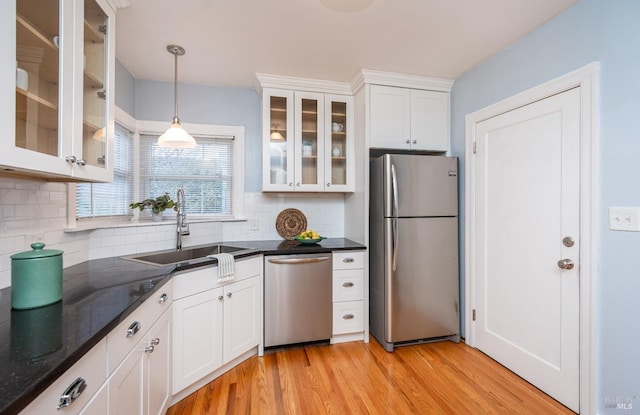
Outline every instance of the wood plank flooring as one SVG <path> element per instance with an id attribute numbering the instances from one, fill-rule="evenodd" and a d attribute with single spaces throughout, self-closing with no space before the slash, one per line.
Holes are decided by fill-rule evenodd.
<path id="1" fill-rule="evenodd" d="M 372 338 L 370 343 L 356 342 L 333 345 L 312 346 L 268 352 L 261 358 L 253 357 L 171 407 L 166 415 L 219 414 L 290 414 L 294 415 L 347 414 L 510 414 L 526 415 L 575 414 L 482 353 L 462 343 L 443 342 L 401 347 L 389 354 Z"/>

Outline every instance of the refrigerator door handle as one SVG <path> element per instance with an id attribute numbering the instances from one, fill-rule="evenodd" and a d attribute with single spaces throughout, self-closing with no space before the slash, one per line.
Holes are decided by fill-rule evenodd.
<path id="1" fill-rule="evenodd" d="M 395 272 L 397 267 L 398 242 L 398 219 L 393 217 L 392 221 L 393 245 L 392 267 L 392 271 Z"/>
<path id="2" fill-rule="evenodd" d="M 398 195 L 397 176 L 395 166 L 394 164 L 391 164 L 391 179 L 393 203 L 393 211 L 391 216 L 396 217 L 398 216 Z"/>

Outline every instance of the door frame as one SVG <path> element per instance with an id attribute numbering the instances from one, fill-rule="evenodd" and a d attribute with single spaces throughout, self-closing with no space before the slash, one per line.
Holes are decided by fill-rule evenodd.
<path id="1" fill-rule="evenodd" d="M 465 343 L 476 348 L 473 314 L 476 304 L 475 293 L 476 279 L 475 260 L 475 208 L 476 202 L 475 159 L 472 155 L 475 138 L 476 124 L 496 116 L 576 87 L 580 88 L 581 121 L 580 130 L 580 232 L 581 243 L 580 260 L 580 297 L 579 324 L 580 336 L 579 340 L 580 354 L 580 414 L 593 414 L 596 407 L 596 358 L 597 336 L 596 318 L 597 314 L 596 288 L 598 258 L 597 245 L 597 217 L 598 210 L 597 195 L 598 145 L 598 85 L 599 63 L 594 62 L 569 73 L 493 104 L 465 116 L 465 184 L 465 262 Z"/>

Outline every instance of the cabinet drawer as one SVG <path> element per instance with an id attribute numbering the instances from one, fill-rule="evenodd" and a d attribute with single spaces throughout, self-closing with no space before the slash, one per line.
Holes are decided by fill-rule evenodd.
<path id="1" fill-rule="evenodd" d="M 112 331 L 107 335 L 108 357 L 108 373 L 111 374 L 138 342 L 148 331 L 154 323 L 170 306 L 173 300 L 172 281 L 169 281 L 158 290 L 137 309 L 132 314 L 127 317 Z M 128 336 L 128 332 L 131 327 L 132 334 Z"/>
<path id="2" fill-rule="evenodd" d="M 364 268 L 364 252 L 360 251 L 335 251 L 332 253 L 333 259 L 333 270 L 344 269 L 360 269 Z"/>
<path id="3" fill-rule="evenodd" d="M 230 283 L 256 276 L 262 275 L 262 266 L 263 268 L 262 255 L 250 258 L 239 260 L 234 263 L 235 275 L 235 279 L 223 284 L 217 282 L 218 274 L 218 270 L 217 266 L 211 266 L 190 271 L 186 271 L 178 274 L 173 278 L 174 288 L 174 298 L 178 299 L 197 294 Z"/>
<path id="4" fill-rule="evenodd" d="M 356 269 L 352 270 L 337 270 L 333 272 L 333 301 L 336 302 L 348 301 L 363 300 L 363 287 L 364 271 L 361 269 Z"/>
<path id="5" fill-rule="evenodd" d="M 333 335 L 360 332 L 364 330 L 363 318 L 364 312 L 364 301 L 348 301 L 350 302 L 333 303 Z"/>
<path id="6" fill-rule="evenodd" d="M 22 415 L 43 415 L 52 414 L 76 415 L 91 399 L 96 394 L 107 378 L 106 371 L 106 359 L 107 355 L 106 346 L 106 342 L 104 339 L 95 346 L 84 356 L 60 377 L 20 413 Z M 69 387 L 75 384 L 78 378 L 83 379 L 86 386 L 80 395 L 72 402 L 68 406 L 57 409 L 61 397 Z"/>

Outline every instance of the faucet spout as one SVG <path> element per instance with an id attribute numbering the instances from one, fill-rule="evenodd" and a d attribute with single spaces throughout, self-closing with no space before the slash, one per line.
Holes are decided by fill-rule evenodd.
<path id="1" fill-rule="evenodd" d="M 181 251 L 182 245 L 182 236 L 187 236 L 190 234 L 189 229 L 189 225 L 186 221 L 185 202 L 185 195 L 183 187 L 178 187 L 177 194 L 177 242 L 176 249 Z"/>

